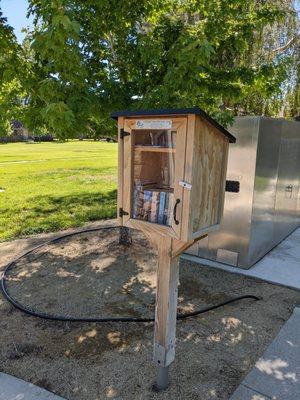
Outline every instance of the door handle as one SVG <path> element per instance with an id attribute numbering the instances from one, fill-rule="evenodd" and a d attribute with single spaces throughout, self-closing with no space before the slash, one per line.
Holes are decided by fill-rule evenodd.
<path id="1" fill-rule="evenodd" d="M 177 220 L 176 215 L 177 211 L 177 207 L 180 202 L 180 199 L 176 199 L 176 200 L 173 211 L 173 218 L 176 225 L 180 224 L 179 223 L 179 220 Z"/>

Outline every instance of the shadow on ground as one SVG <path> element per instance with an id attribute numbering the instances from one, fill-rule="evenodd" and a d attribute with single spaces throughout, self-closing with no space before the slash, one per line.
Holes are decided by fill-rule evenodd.
<path id="1" fill-rule="evenodd" d="M 156 394 L 150 390 L 156 370 L 151 361 L 153 340 L 153 324 L 124 324 L 120 323 L 88 324 L 53 322 L 33 318 L 20 313 L 1 298 L 0 303 L 0 360 L 1 370 L 41 386 L 71 400 L 134 399 L 179 399 L 226 400 L 258 358 L 289 316 L 300 297 L 299 292 L 265 283 L 249 278 L 203 267 L 188 261 L 182 261 L 180 268 L 179 311 L 184 312 L 226 300 L 232 296 L 249 293 L 262 297 L 262 301 L 245 300 L 197 317 L 177 322 L 177 357 L 171 369 L 171 387 L 166 393 Z M 140 233 L 134 232 L 134 245 L 129 248 L 119 246 L 117 228 L 99 233 L 82 234 L 63 240 L 54 246 L 49 246 L 20 261 L 10 277 L 9 289 L 16 298 L 35 310 L 61 315 L 78 316 L 152 316 L 154 312 L 156 277 L 156 254 L 147 241 Z"/>

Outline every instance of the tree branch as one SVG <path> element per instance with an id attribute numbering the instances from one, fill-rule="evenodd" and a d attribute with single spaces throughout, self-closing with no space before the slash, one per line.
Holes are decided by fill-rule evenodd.
<path id="1" fill-rule="evenodd" d="M 292 46 L 299 37 L 298 35 L 296 36 L 295 36 L 291 39 L 285 44 L 283 46 L 279 47 L 276 49 L 272 50 L 272 52 L 274 55 L 277 54 L 281 54 L 283 53 Z"/>

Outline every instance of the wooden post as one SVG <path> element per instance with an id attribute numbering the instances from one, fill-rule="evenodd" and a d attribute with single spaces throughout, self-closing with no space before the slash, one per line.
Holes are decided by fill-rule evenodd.
<path id="1" fill-rule="evenodd" d="M 173 239 L 166 237 L 162 237 L 158 244 L 158 257 L 157 280 L 156 306 L 155 319 L 154 357 L 154 361 L 158 366 L 158 374 L 155 389 L 162 390 L 168 386 L 168 367 L 173 361 L 175 357 L 175 346 L 176 324 L 177 309 L 178 289 L 179 267 L 179 260 L 178 256 L 172 257 L 172 251 Z"/>
<path id="2" fill-rule="evenodd" d="M 120 226 L 119 229 L 119 244 L 123 245 L 128 246 L 132 245 L 132 240 L 131 233 L 128 227 L 122 226 Z"/>

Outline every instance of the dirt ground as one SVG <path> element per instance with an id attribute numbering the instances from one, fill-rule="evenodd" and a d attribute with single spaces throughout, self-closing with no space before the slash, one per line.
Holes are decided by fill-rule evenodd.
<path id="1" fill-rule="evenodd" d="M 179 312 L 193 310 L 223 301 L 240 294 L 254 294 L 261 297 L 261 301 L 244 300 L 218 309 L 194 318 L 177 322 L 177 351 L 176 360 L 171 367 L 171 387 L 165 392 L 158 394 L 151 390 L 155 375 L 155 367 L 151 361 L 153 344 L 153 324 L 121 323 L 68 323 L 47 321 L 31 317 L 21 313 L 0 297 L 0 371 L 8 373 L 45 388 L 69 400 L 138 399 L 176 399 L 227 400 L 231 394 L 289 317 L 295 305 L 300 304 L 300 292 L 181 260 L 180 268 Z M 9 289 L 16 299 L 35 310 L 59 315 L 80 316 L 152 316 L 154 312 L 156 254 L 145 238 L 137 232 L 133 233 L 133 245 L 129 248 L 118 246 L 118 232 L 115 228 L 100 232 L 81 234 L 41 249 L 34 254 L 22 259 L 10 275 Z M 15 254 L 12 242 L 6 249 L 0 246 L 0 265 Z M 37 240 L 30 238 L 28 242 L 32 245 Z"/>

